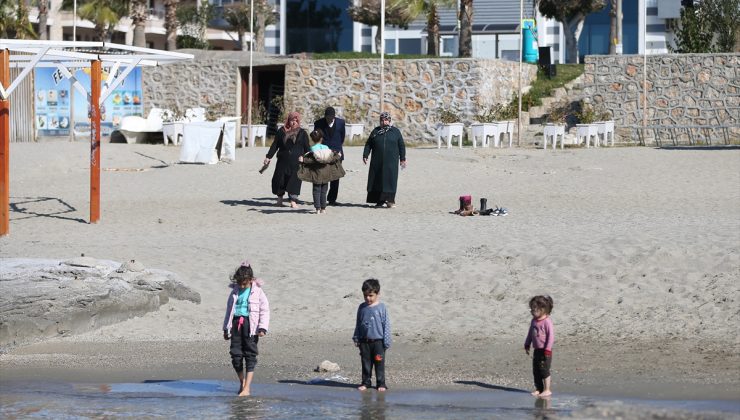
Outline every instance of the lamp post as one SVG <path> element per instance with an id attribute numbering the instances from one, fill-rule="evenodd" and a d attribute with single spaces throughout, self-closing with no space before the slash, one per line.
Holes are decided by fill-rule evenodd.
<path id="1" fill-rule="evenodd" d="M 380 69 L 379 92 L 379 105 L 380 113 L 384 112 L 384 49 L 384 44 L 385 40 L 384 37 L 385 15 L 385 0 L 381 0 L 381 4 L 380 29 Z"/>
<path id="2" fill-rule="evenodd" d="M 522 110 L 522 70 L 523 48 L 523 0 L 520 0 L 520 4 L 519 47 L 519 60 L 518 83 L 518 97 L 517 136 L 517 146 L 521 146 L 520 145 L 522 126 L 521 116 Z"/>
<path id="3" fill-rule="evenodd" d="M 247 138 L 248 144 L 251 143 L 252 137 L 252 102 L 253 60 L 254 38 L 253 24 L 254 16 L 254 0 L 250 0 L 250 39 L 249 62 L 248 87 L 247 108 L 247 123 L 248 127 Z"/>

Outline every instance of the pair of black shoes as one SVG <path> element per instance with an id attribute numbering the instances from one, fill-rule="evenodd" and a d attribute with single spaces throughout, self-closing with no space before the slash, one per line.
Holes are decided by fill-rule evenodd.
<path id="1" fill-rule="evenodd" d="M 508 209 L 501 207 L 501 208 L 497 206 L 495 209 L 487 208 L 487 198 L 480 198 L 480 207 L 479 214 L 486 216 L 490 215 L 501 216 L 506 216 L 508 213 Z"/>

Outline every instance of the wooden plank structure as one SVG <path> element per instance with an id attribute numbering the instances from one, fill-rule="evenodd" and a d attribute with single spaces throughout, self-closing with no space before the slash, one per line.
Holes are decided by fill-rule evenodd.
<path id="1" fill-rule="evenodd" d="M 10 95 L 27 75 L 36 67 L 48 67 L 57 68 L 59 76 L 68 78 L 76 89 L 88 98 L 91 122 L 90 188 L 90 223 L 97 223 L 100 219 L 100 148 L 100 126 L 101 106 L 112 91 L 119 86 L 128 74 L 138 66 L 153 66 L 193 59 L 193 55 L 103 42 L 46 41 L 12 40 L 0 39 L 0 237 L 9 234 L 10 199 L 9 158 L 10 128 Z M 91 87 L 89 93 L 73 75 L 81 68 L 91 68 Z M 22 69 L 20 73 L 11 81 L 10 68 Z M 107 79 L 102 81 L 102 67 L 110 68 Z"/>

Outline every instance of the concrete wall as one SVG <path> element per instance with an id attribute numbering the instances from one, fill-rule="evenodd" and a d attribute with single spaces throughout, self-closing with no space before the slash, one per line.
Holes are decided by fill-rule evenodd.
<path id="1" fill-rule="evenodd" d="M 647 125 L 740 125 L 740 54 L 672 54 L 647 56 Z M 621 56 L 587 56 L 585 62 L 585 73 L 583 79 L 584 94 L 591 99 L 593 104 L 611 111 L 618 127 L 642 125 L 643 111 L 643 57 L 636 55 Z"/>

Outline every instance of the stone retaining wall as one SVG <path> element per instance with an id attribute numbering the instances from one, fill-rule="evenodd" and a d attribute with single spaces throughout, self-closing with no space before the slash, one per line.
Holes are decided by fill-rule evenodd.
<path id="1" fill-rule="evenodd" d="M 647 56 L 647 125 L 723 125 L 736 126 L 740 124 L 740 54 L 671 54 Z M 630 136 L 629 130 L 624 130 L 624 126 L 638 126 L 643 124 L 643 56 L 635 55 L 619 56 L 587 56 L 585 60 L 585 73 L 583 79 L 584 94 L 591 99 L 593 104 L 612 112 L 617 128 L 622 127 L 622 135 Z"/>
<path id="2" fill-rule="evenodd" d="M 434 142 L 436 117 L 440 109 L 455 109 L 465 123 L 472 122 L 480 107 L 509 102 L 517 86 L 518 63 L 500 60 L 462 59 L 416 59 L 412 60 L 387 60 L 384 65 L 386 111 L 391 113 L 394 122 L 402 131 L 406 140 L 413 143 Z M 365 123 L 367 132 L 377 124 L 379 113 L 379 60 L 303 60 L 286 65 L 286 97 L 302 114 L 312 118 L 311 110 L 323 108 L 330 105 L 338 108 L 340 116 L 347 102 L 368 110 L 360 121 L 347 121 L 354 123 Z M 524 65 L 522 82 L 524 86 L 529 86 L 536 75 L 536 66 Z"/>
<path id="3" fill-rule="evenodd" d="M 434 138 L 437 112 L 442 108 L 456 108 L 464 123 L 472 122 L 479 109 L 478 104 L 485 106 L 509 102 L 517 86 L 518 63 L 500 60 L 431 58 L 427 59 L 385 61 L 385 94 L 387 110 L 391 113 L 395 124 L 400 128 L 409 142 L 436 142 Z M 308 127 L 314 118 L 313 111 L 333 105 L 342 116 L 348 102 L 366 110 L 361 120 L 348 122 L 365 123 L 365 134 L 378 123 L 379 77 L 378 60 L 315 60 L 261 55 L 255 65 L 285 65 L 285 100 L 302 114 L 304 125 Z M 146 114 L 152 106 L 186 108 L 224 102 L 233 105 L 233 115 L 240 115 L 240 94 L 241 78 L 239 68 L 248 66 L 247 53 L 233 52 L 187 50 L 196 56 L 192 62 L 143 69 L 143 92 Z M 536 66 L 524 64 L 522 83 L 527 87 L 536 76 Z"/>

